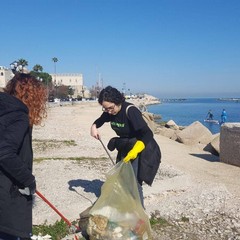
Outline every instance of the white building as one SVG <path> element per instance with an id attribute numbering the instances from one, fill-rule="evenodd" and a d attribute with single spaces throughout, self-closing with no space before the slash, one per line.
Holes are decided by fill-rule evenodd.
<path id="1" fill-rule="evenodd" d="M 63 85 L 72 87 L 72 88 L 74 91 L 74 97 L 81 96 L 87 98 L 89 97 L 89 90 L 83 84 L 83 75 L 80 73 L 68 73 L 64 74 L 50 74 L 52 77 L 52 82 L 54 86 L 59 86 Z M 14 76 L 11 69 L 6 67 L 0 66 L 0 88 L 4 88 L 9 80 Z"/>
<path id="2" fill-rule="evenodd" d="M 59 86 L 63 85 L 72 87 L 72 88 L 74 91 L 74 97 L 80 96 L 85 97 L 84 95 L 88 92 L 86 88 L 83 84 L 83 75 L 80 73 L 65 73 L 59 74 L 50 74 L 52 77 L 52 81 L 53 85 L 58 86 Z"/>
<path id="3" fill-rule="evenodd" d="M 14 76 L 11 69 L 1 66 L 0 67 L 0 88 L 4 88 L 9 80 Z"/>

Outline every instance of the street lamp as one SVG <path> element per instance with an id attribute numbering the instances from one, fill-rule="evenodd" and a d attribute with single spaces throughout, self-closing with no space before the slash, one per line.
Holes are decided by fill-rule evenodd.
<path id="1" fill-rule="evenodd" d="M 10 67 L 13 73 L 15 74 L 16 72 L 17 66 L 18 68 L 18 64 L 16 61 L 14 63 L 13 61 L 10 65 Z"/>
<path id="2" fill-rule="evenodd" d="M 56 63 L 58 62 L 58 58 L 54 57 L 53 56 L 52 60 L 54 63 L 54 70 L 55 78 L 54 81 L 56 85 Z"/>
<path id="3" fill-rule="evenodd" d="M 16 72 L 24 73 L 26 74 L 28 73 L 27 68 L 20 64 L 18 63 L 20 62 L 15 61 L 11 63 L 10 66 L 11 69 L 14 74 L 16 74 Z"/>
<path id="4" fill-rule="evenodd" d="M 60 81 L 56 81 L 55 85 L 54 83 L 55 91 L 55 97 L 60 99 L 61 97 L 61 87 L 62 85 Z"/>
<path id="5" fill-rule="evenodd" d="M 42 82 L 44 80 L 38 76 L 37 79 L 38 80 Z"/>
<path id="6" fill-rule="evenodd" d="M 55 82 L 55 94 L 56 96 L 54 97 L 58 98 L 58 85 L 56 81 Z"/>

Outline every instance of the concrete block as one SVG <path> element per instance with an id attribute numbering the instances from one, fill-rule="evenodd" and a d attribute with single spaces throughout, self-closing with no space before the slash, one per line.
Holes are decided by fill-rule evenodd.
<path id="1" fill-rule="evenodd" d="M 222 162 L 240 167 L 240 122 L 236 122 L 238 123 L 225 123 L 221 126 L 220 135 L 220 161 Z"/>

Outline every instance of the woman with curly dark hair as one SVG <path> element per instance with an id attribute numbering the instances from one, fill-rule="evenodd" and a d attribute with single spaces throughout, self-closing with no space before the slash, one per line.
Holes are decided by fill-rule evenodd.
<path id="1" fill-rule="evenodd" d="M 21 238 L 30 239 L 32 232 L 32 196 L 36 190 L 36 183 L 35 178 L 32 173 L 33 156 L 32 145 L 32 129 L 33 125 L 39 125 L 46 115 L 46 102 L 47 98 L 46 89 L 43 84 L 30 74 L 17 73 L 7 84 L 3 92 L 0 92 L 0 239 L 14 240 Z"/>
<path id="2" fill-rule="evenodd" d="M 108 86 L 100 92 L 98 102 L 102 106 L 103 114 L 91 125 L 91 136 L 97 139 L 100 139 L 100 135 L 98 129 L 106 122 L 110 122 L 111 127 L 119 137 L 115 137 L 110 140 L 108 144 L 108 149 L 112 151 L 118 149 L 117 162 L 122 160 L 126 163 L 131 162 L 135 174 L 138 182 L 139 193 L 142 204 L 144 206 L 143 200 L 142 183 L 144 182 L 151 186 L 160 164 L 161 156 L 161 151 L 153 136 L 153 132 L 152 132 L 143 118 L 139 109 L 132 104 L 125 101 L 124 97 L 117 89 L 110 86 Z"/>

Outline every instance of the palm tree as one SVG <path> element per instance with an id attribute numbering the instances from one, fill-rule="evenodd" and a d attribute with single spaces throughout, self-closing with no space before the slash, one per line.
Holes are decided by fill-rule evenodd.
<path id="1" fill-rule="evenodd" d="M 58 62 L 58 59 L 55 57 L 53 57 L 52 60 L 54 62 Z"/>
<path id="2" fill-rule="evenodd" d="M 58 95 L 57 92 L 57 88 L 56 75 L 56 63 L 58 62 L 58 58 L 54 57 L 53 56 L 52 60 L 54 63 L 54 71 L 55 77 L 54 82 L 56 89 L 56 95 Z"/>
<path id="3" fill-rule="evenodd" d="M 23 73 L 27 73 L 28 72 L 26 67 L 24 66 L 28 66 L 28 61 L 26 61 L 26 60 L 22 58 L 18 60 L 13 62 L 14 63 L 9 64 L 11 65 L 11 68 L 14 74 L 18 71 L 19 72 Z"/>
<path id="4" fill-rule="evenodd" d="M 54 63 L 54 67 L 55 79 L 56 81 L 56 64 L 58 61 L 59 60 L 55 57 L 53 57 L 52 60 Z"/>
<path id="5" fill-rule="evenodd" d="M 17 61 L 18 63 L 18 65 L 22 65 L 22 67 L 28 66 L 28 61 L 22 58 Z"/>
<path id="6" fill-rule="evenodd" d="M 43 67 L 41 65 L 37 64 L 33 67 L 33 71 L 38 72 L 42 72 L 43 71 Z"/>

